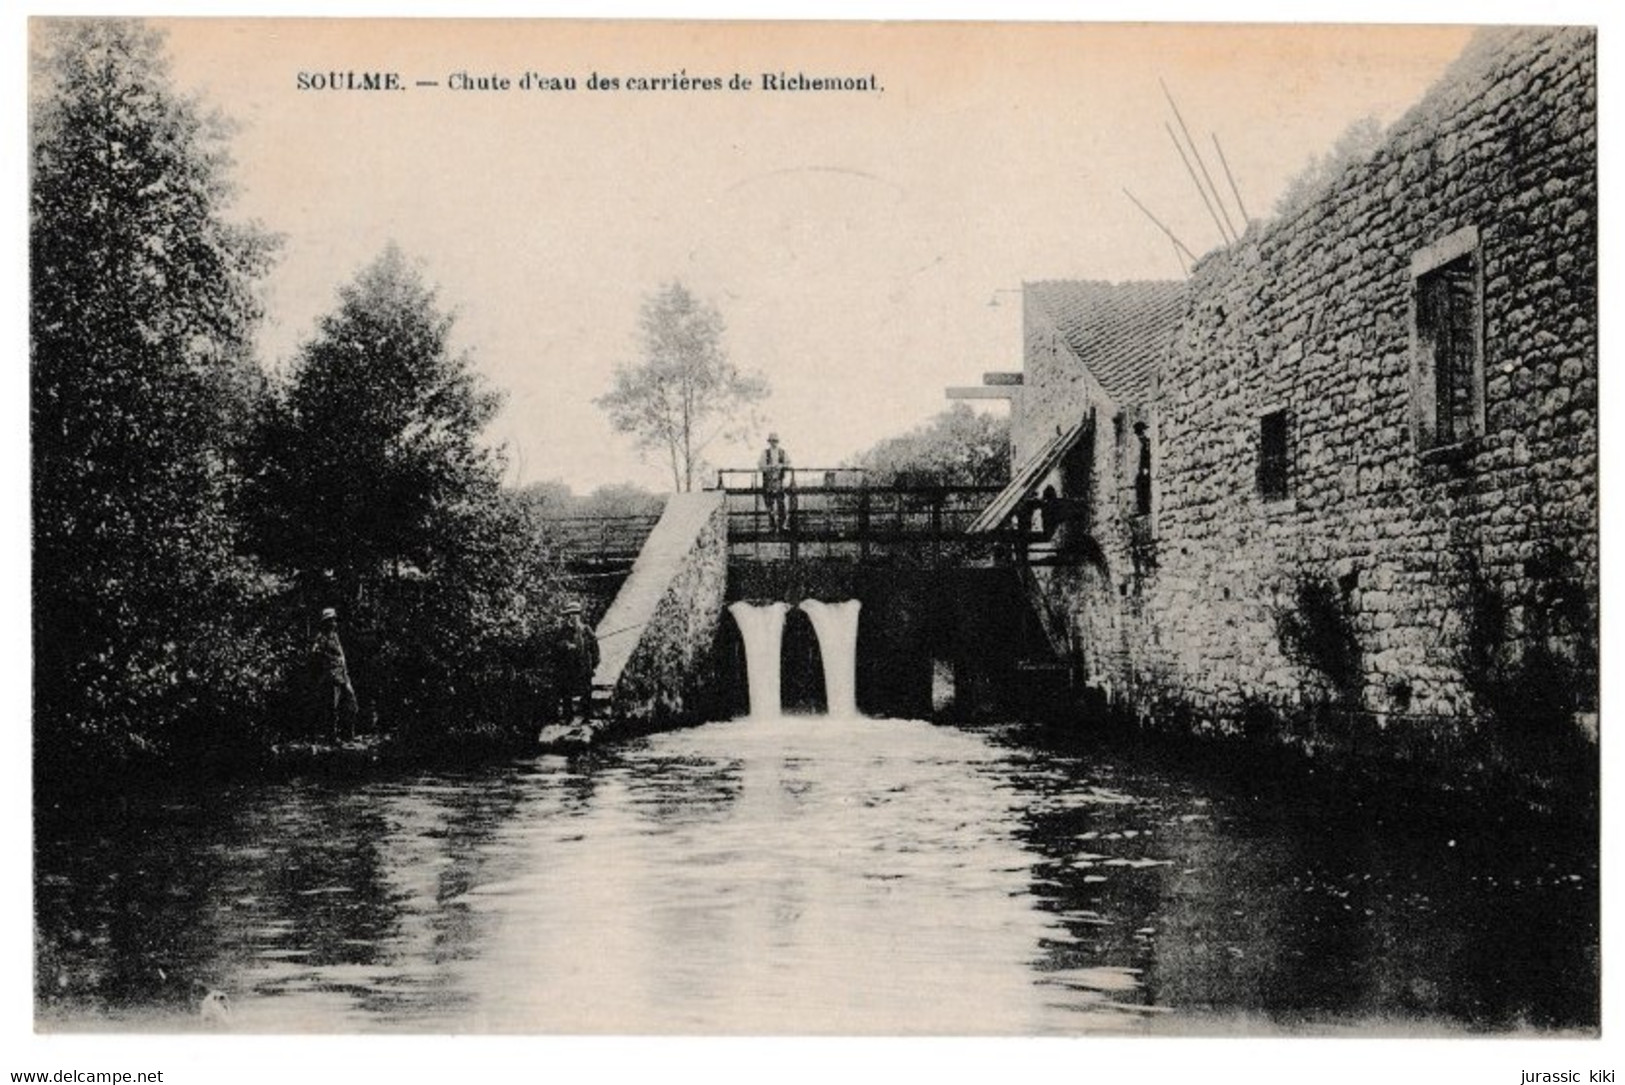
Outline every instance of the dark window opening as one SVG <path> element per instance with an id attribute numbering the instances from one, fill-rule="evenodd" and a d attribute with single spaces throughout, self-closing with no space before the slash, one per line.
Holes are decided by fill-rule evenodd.
<path id="1" fill-rule="evenodd" d="M 1257 466 L 1257 484 L 1260 495 L 1267 500 L 1281 500 L 1289 495 L 1290 462 L 1288 414 L 1284 409 L 1265 414 L 1260 420 L 1259 443 L 1259 456 Z"/>
<path id="2" fill-rule="evenodd" d="M 1138 462 L 1135 479 L 1135 510 L 1137 515 L 1148 516 L 1152 510 L 1152 462 L 1150 437 L 1146 424 L 1140 421 L 1133 426 L 1139 445 Z"/>
<path id="3" fill-rule="evenodd" d="M 1471 251 L 1417 277 L 1415 287 L 1416 339 L 1419 353 L 1421 393 L 1432 401 L 1428 410 L 1424 399 L 1422 448 L 1455 444 L 1479 432 L 1482 396 L 1482 371 L 1478 330 L 1480 322 L 1477 259 Z"/>

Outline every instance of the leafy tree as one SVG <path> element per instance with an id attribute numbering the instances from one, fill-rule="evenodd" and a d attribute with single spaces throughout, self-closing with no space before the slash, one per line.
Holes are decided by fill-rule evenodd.
<path id="1" fill-rule="evenodd" d="M 48 758 L 73 748 L 101 751 L 172 746 L 175 725 L 239 714 L 264 689 L 265 653 L 248 620 L 271 586 L 241 553 L 230 510 L 237 491 L 239 443 L 258 384 L 248 344 L 260 312 L 254 290 L 273 253 L 274 239 L 256 227 L 229 222 L 227 126 L 172 89 L 161 35 L 134 20 L 86 19 L 42 23 L 33 60 L 30 127 L 31 401 L 36 749 Z"/>
<path id="2" fill-rule="evenodd" d="M 673 282 L 645 301 L 640 318 L 642 358 L 616 366 L 612 390 L 595 400 L 617 431 L 634 436 L 638 448 L 667 458 L 675 490 L 689 492 L 703 468 L 705 450 L 717 439 L 738 440 L 747 437 L 754 419 L 739 415 L 769 396 L 769 384 L 759 373 L 742 373 L 728 360 L 722 342 L 724 324 L 718 309 L 695 298 L 680 282 Z"/>
<path id="3" fill-rule="evenodd" d="M 1375 116 L 1367 116 L 1349 125 L 1326 154 L 1312 157 L 1300 172 L 1290 180 L 1275 205 L 1275 214 L 1282 218 L 1288 217 L 1318 199 L 1352 166 L 1369 160 L 1383 142 L 1384 129 Z"/>
<path id="4" fill-rule="evenodd" d="M 519 494 L 544 521 L 580 517 L 612 517 L 657 515 L 664 509 L 665 497 L 632 483 L 614 483 L 602 485 L 585 495 L 575 495 L 568 484 L 560 480 L 551 480 L 526 486 Z"/>
<path id="5" fill-rule="evenodd" d="M 553 701 L 544 691 L 558 601 L 566 588 L 560 568 L 537 542 L 539 527 L 530 509 L 511 491 L 480 485 L 441 512 L 441 529 L 456 542 L 441 542 L 442 555 L 430 573 L 386 582 L 378 596 L 364 600 L 357 619 L 365 635 L 356 654 L 371 688 L 363 692 L 377 707 L 384 721 L 433 744 L 456 732 L 484 731 L 533 739 L 540 707 Z"/>
<path id="6" fill-rule="evenodd" d="M 580 499 L 578 515 L 608 517 L 658 515 L 664 508 L 665 500 L 663 495 L 652 493 L 640 486 L 630 483 L 613 483 L 599 486 Z"/>
<path id="7" fill-rule="evenodd" d="M 477 439 L 500 405 L 500 395 L 485 387 L 464 356 L 449 351 L 452 317 L 439 310 L 436 295 L 393 243 L 339 293 L 339 308 L 321 319 L 315 337 L 302 347 L 276 406 L 269 411 L 261 432 L 259 546 L 278 566 L 296 572 L 330 571 L 344 600 L 352 604 L 383 578 L 398 578 L 403 569 L 429 570 L 456 538 L 448 538 L 447 511 L 473 490 L 496 488 L 498 458 Z"/>
<path id="8" fill-rule="evenodd" d="M 577 515 L 576 508 L 579 500 L 568 483 L 560 479 L 551 479 L 526 485 L 517 491 L 518 498 L 540 519 L 559 519 Z"/>
<path id="9" fill-rule="evenodd" d="M 388 724 L 443 721 L 483 712 L 517 723 L 517 688 L 525 679 L 525 661 L 542 659 L 549 604 L 560 589 L 557 573 L 538 552 L 532 509 L 500 487 L 501 457 L 478 440 L 501 401 L 449 342 L 454 321 L 398 248 L 392 245 L 339 291 L 339 303 L 304 346 L 260 426 L 254 496 L 256 541 L 267 560 L 297 579 L 307 611 L 333 603 L 345 611 L 358 696 Z"/>
<path id="10" fill-rule="evenodd" d="M 854 465 L 866 468 L 870 482 L 881 484 L 904 480 L 950 485 L 995 485 L 1008 481 L 1010 470 L 1009 422 L 1005 417 L 975 411 L 963 403 L 957 403 L 907 434 L 884 439 L 854 458 Z"/>

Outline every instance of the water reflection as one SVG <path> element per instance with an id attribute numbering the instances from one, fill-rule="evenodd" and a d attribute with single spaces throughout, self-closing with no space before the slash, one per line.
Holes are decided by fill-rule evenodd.
<path id="1" fill-rule="evenodd" d="M 1597 838 L 1587 833 L 1557 840 L 1540 828 L 1346 800 L 1337 794 L 1256 796 L 1211 786 L 1204 790 L 1154 769 L 1115 765 L 1097 756 L 1087 760 L 1053 758 L 1042 772 L 1024 774 L 1036 791 L 1023 837 L 1044 858 L 1034 892 L 1070 935 L 1050 941 L 1040 965 L 1060 983 L 1136 995 L 1150 1011 L 1176 1010 L 1181 1031 L 1372 1028 L 1394 1032 L 1593 1027 L 1598 1018 Z"/>
<path id="2" fill-rule="evenodd" d="M 363 783 L 293 781 L 97 812 L 39 812 L 37 1010 L 45 1028 L 198 1028 L 197 998 L 209 988 L 228 992 L 242 1030 L 977 1034 L 1260 1030 L 1593 1028 L 1597 1020 L 1596 841 L 1503 825 L 1451 826 L 1387 810 L 1264 799 L 1125 752 L 1034 753 L 998 732 L 972 733 L 915 722 L 794 718 L 710 724 L 573 761 L 551 756 L 467 773 L 426 773 Z"/>

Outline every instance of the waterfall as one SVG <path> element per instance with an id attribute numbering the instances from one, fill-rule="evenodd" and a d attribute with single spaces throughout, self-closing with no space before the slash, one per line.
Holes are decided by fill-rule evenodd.
<path id="1" fill-rule="evenodd" d="M 849 600 L 838 603 L 827 603 L 816 600 L 806 600 L 799 605 L 812 621 L 817 637 L 823 664 L 828 715 L 840 717 L 858 716 L 855 694 L 855 668 L 860 600 Z"/>
<path id="2" fill-rule="evenodd" d="M 740 631 L 745 645 L 751 717 L 756 718 L 770 718 L 782 715 L 781 698 L 780 662 L 786 604 L 779 602 L 762 605 L 737 602 L 728 607 Z"/>

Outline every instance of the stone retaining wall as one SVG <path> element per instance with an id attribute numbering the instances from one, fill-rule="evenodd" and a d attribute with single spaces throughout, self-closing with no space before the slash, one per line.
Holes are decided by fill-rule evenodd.
<path id="1" fill-rule="evenodd" d="M 614 725 L 644 730 L 697 722 L 704 716 L 704 700 L 713 679 L 717 635 L 727 583 L 727 517 L 720 493 L 674 494 L 627 582 L 597 629 L 604 652 L 594 683 L 609 700 L 609 713 Z"/>

